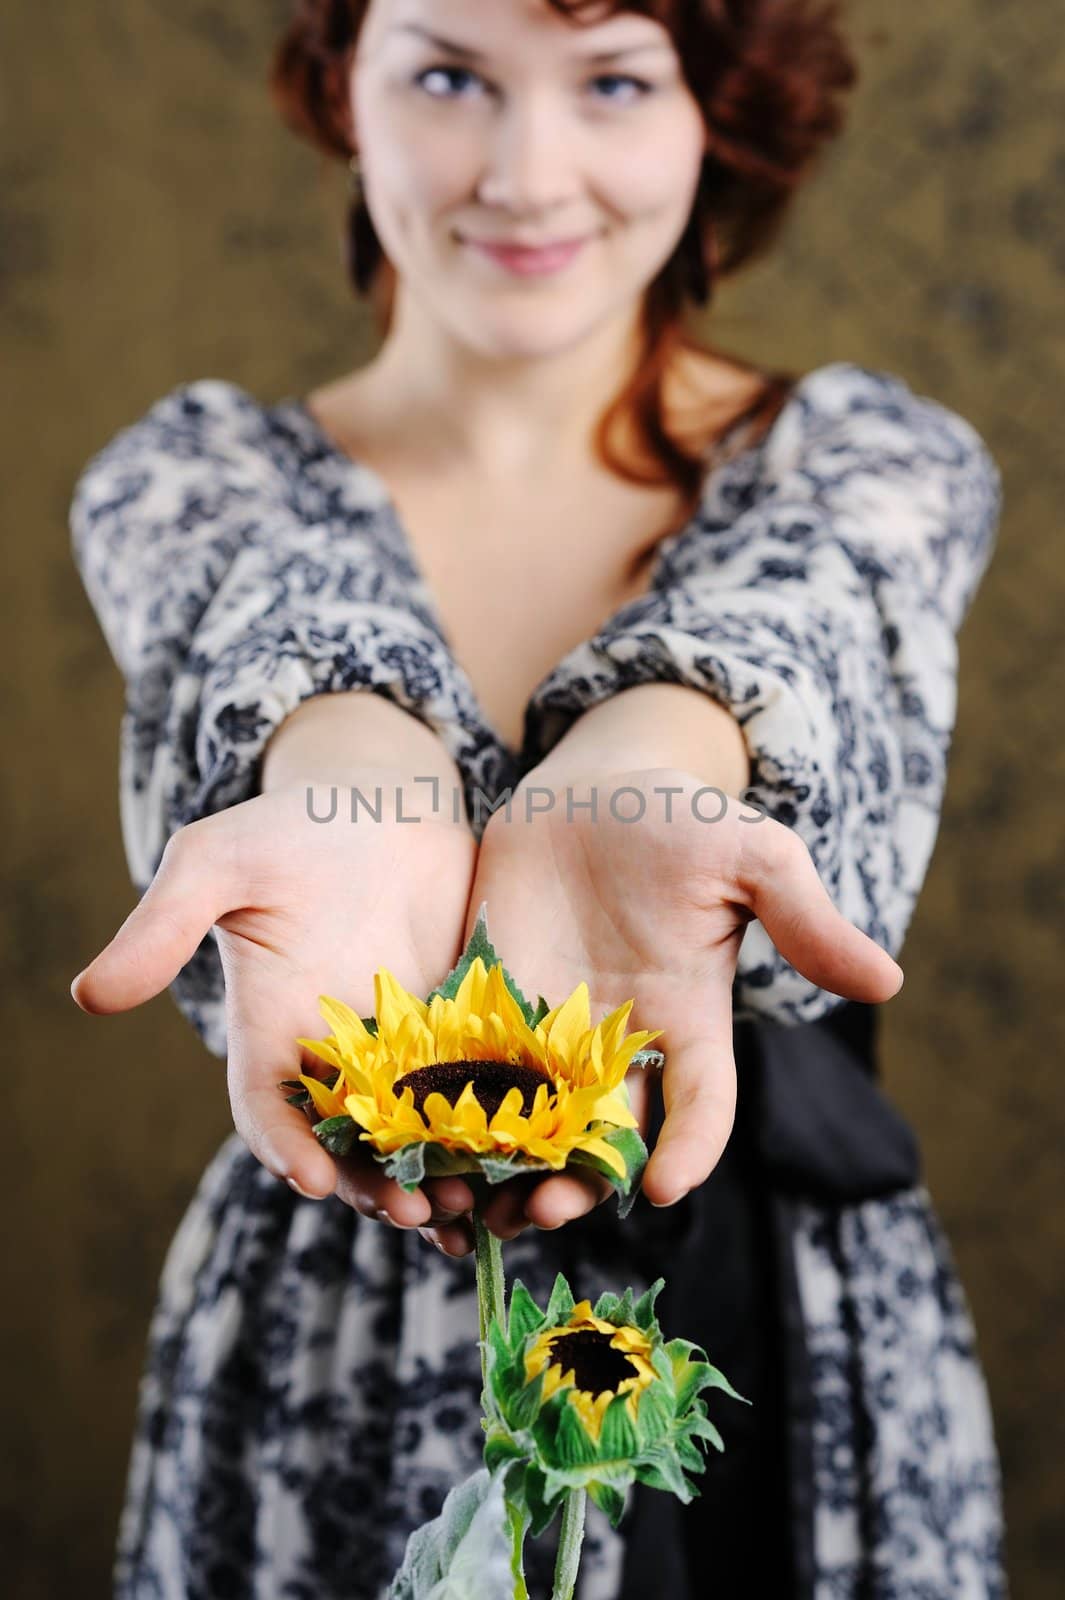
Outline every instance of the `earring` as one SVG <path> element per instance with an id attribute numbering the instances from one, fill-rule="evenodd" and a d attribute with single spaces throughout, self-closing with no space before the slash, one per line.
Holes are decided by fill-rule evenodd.
<path id="1" fill-rule="evenodd" d="M 349 277 L 358 293 L 363 296 L 370 292 L 381 255 L 380 247 L 365 201 L 361 166 L 358 154 L 354 153 L 348 160 L 350 187 L 347 228 L 344 242 L 346 264 Z"/>
<path id="2" fill-rule="evenodd" d="M 353 202 L 357 204 L 363 201 L 363 189 L 361 165 L 359 156 L 356 151 L 350 157 L 348 162 L 350 186 Z"/>

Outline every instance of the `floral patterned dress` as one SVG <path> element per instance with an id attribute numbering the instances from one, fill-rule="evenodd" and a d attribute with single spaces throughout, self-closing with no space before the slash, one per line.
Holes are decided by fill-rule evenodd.
<path id="1" fill-rule="evenodd" d="M 758 803 L 802 836 L 837 907 L 893 955 L 901 948 L 936 838 L 956 703 L 957 634 L 994 547 L 1002 490 L 993 458 L 967 421 L 886 373 L 839 361 L 805 374 L 756 444 L 731 439 L 710 459 L 696 516 L 659 545 L 649 589 L 563 658 L 532 693 L 519 751 L 493 729 L 454 655 L 385 483 L 330 442 L 298 397 L 266 405 L 230 381 L 205 379 L 178 386 L 104 446 L 83 469 L 70 506 L 74 557 L 126 686 L 120 761 L 121 824 L 133 882 L 145 890 L 175 829 L 256 794 L 261 753 L 274 728 L 307 696 L 359 687 L 387 696 L 434 728 L 463 773 L 471 816 L 485 817 L 583 711 L 630 684 L 665 680 L 698 687 L 730 708 L 744 729 Z M 795 972 L 753 921 L 743 937 L 734 992 L 740 1090 L 736 1132 L 711 1180 L 676 1209 L 637 1208 L 619 1225 L 612 1205 L 550 1235 L 529 1230 L 507 1248 L 511 1270 L 542 1294 L 560 1266 L 584 1293 L 648 1282 L 665 1254 L 677 1313 L 663 1327 L 699 1340 L 754 1405 L 710 1410 L 727 1438 L 691 1508 L 644 1489 L 615 1533 L 592 1507 L 579 1600 L 764 1593 L 806 1600 L 1001 1600 L 1006 1594 L 999 1476 L 992 1422 L 965 1296 L 921 1175 L 916 1140 L 877 1086 L 871 1009 L 842 1003 Z M 119 1600 L 380 1600 L 410 1532 L 480 1460 L 473 1262 L 445 1259 L 412 1233 L 369 1222 L 338 1201 L 306 1202 L 265 1171 L 233 1133 L 206 1170 L 167 1255 L 150 1333 L 114 1573 Z M 171 987 L 176 1002 L 212 1054 L 226 1056 L 223 974 L 212 930 Z M 548 1592 L 549 1540 L 529 1553 L 532 1593 Z"/>

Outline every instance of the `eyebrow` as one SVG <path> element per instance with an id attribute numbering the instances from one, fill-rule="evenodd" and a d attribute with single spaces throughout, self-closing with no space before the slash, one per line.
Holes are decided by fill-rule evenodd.
<path id="1" fill-rule="evenodd" d="M 416 23 L 396 24 L 391 31 L 398 33 L 406 33 L 420 37 L 436 47 L 469 60 L 480 61 L 488 59 L 485 53 L 456 41 L 452 41 L 436 34 Z M 618 49 L 582 54 L 582 60 L 593 62 L 612 61 L 628 55 L 671 48 L 665 42 L 649 41 L 643 44 L 633 45 Z"/>

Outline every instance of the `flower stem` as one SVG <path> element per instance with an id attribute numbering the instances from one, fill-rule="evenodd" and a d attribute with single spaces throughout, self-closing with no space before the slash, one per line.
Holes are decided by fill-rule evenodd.
<path id="1" fill-rule="evenodd" d="M 554 1578 L 553 1600 L 573 1600 L 584 1533 L 587 1494 L 584 1489 L 574 1489 L 567 1494 L 563 1508 L 560 1538 Z"/>
<path id="2" fill-rule="evenodd" d="M 475 1261 L 481 1349 L 482 1385 L 487 1382 L 487 1329 L 493 1317 L 504 1327 L 504 1279 L 501 1241 L 484 1225 L 479 1204 L 473 1211 L 475 1235 Z"/>

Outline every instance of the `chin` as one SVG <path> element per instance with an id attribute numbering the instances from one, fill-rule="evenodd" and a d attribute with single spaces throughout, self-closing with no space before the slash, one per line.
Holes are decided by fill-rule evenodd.
<path id="1" fill-rule="evenodd" d="M 472 310 L 472 315 L 460 319 L 463 339 L 485 354 L 497 358 L 544 358 L 568 350 L 596 332 L 606 319 L 617 315 L 617 303 L 597 305 L 566 303 L 563 296 L 553 305 L 545 294 L 507 307 L 490 305 L 483 297 Z"/>

